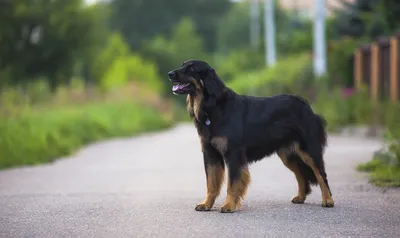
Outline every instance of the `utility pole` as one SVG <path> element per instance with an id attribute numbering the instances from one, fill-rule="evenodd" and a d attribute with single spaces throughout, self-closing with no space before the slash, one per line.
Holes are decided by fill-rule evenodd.
<path id="1" fill-rule="evenodd" d="M 314 74 L 318 77 L 323 76 L 326 72 L 326 50 L 325 27 L 325 0 L 315 0 L 315 5 L 314 28 Z"/>
<path id="2" fill-rule="evenodd" d="M 266 62 L 267 66 L 272 66 L 275 64 L 276 60 L 276 55 L 275 34 L 275 28 L 274 7 L 274 0 L 265 0 L 264 7 L 264 17 L 265 25 L 264 23 L 265 31 L 265 54 Z"/>
<path id="3" fill-rule="evenodd" d="M 259 4 L 259 0 L 250 0 L 250 41 L 251 47 L 255 48 L 253 49 L 258 49 L 260 41 L 260 24 L 259 17 L 260 19 Z"/>

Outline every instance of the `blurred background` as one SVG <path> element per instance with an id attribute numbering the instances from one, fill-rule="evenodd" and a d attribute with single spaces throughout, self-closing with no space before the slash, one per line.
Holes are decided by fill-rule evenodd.
<path id="1" fill-rule="evenodd" d="M 400 96 L 398 31 L 400 27 L 400 5 L 391 0 L 277 0 L 273 1 L 193 0 L 13 0 L 0 0 L 0 168 L 47 162 L 68 154 L 91 142 L 112 137 L 129 136 L 148 131 L 162 129 L 188 119 L 183 98 L 171 94 L 171 86 L 166 76 L 168 71 L 181 65 L 184 60 L 194 58 L 208 61 L 228 86 L 241 93 L 263 96 L 285 93 L 299 94 L 310 101 L 317 112 L 323 114 L 329 123 L 328 129 L 334 133 L 344 127 L 366 127 L 370 133 L 382 131 L 388 146 L 383 157 L 359 168 L 372 172 L 375 180 L 384 183 L 389 176 L 391 184 L 400 184 L 400 119 Z"/>

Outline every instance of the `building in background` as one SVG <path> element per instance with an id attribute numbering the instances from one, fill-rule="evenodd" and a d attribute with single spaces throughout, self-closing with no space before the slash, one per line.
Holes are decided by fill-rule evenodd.
<path id="1" fill-rule="evenodd" d="M 305 17 L 314 17 L 315 11 L 315 0 L 278 0 L 282 7 L 287 9 L 296 10 L 297 10 L 299 14 Z M 328 16 L 332 13 L 330 9 L 331 8 L 341 8 L 342 4 L 340 0 L 326 0 L 326 12 Z M 353 2 L 356 0 L 344 0 L 347 2 Z M 264 0 L 259 0 L 262 1 Z"/>

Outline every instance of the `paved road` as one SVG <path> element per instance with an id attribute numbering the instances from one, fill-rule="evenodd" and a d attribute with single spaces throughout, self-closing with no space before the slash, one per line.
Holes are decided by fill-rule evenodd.
<path id="1" fill-rule="evenodd" d="M 253 180 L 241 210 L 233 214 L 221 214 L 216 210 L 208 212 L 194 212 L 195 204 L 203 200 L 205 193 L 205 181 L 202 158 L 196 133 L 191 125 L 183 124 L 169 131 L 134 138 L 108 141 L 90 146 L 70 158 L 66 158 L 49 165 L 9 170 L 0 172 L 0 237 L 97 237 L 264 237 L 400 237 L 400 190 L 377 190 L 368 184 L 364 174 L 356 173 L 353 168 L 359 162 L 369 160 L 373 151 L 380 147 L 380 143 L 373 140 L 330 136 L 326 157 L 328 177 L 335 200 L 335 208 L 321 208 L 320 203 L 320 187 L 313 187 L 313 192 L 304 205 L 291 204 L 290 200 L 296 193 L 297 185 L 293 174 L 285 168 L 276 156 L 252 165 L 251 170 Z M 222 204 L 226 191 L 224 186 L 224 191 L 216 202 L 216 209 Z"/>

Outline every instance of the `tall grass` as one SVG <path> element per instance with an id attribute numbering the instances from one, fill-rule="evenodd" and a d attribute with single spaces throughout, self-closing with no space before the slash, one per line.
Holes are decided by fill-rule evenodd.
<path id="1" fill-rule="evenodd" d="M 0 168 L 7 168 L 24 165 L 30 165 L 49 162 L 72 153 L 83 146 L 93 142 L 108 138 L 130 136 L 140 133 L 168 127 L 172 124 L 170 115 L 163 113 L 168 111 L 169 105 L 155 95 L 151 95 L 150 89 L 125 87 L 125 91 L 120 91 L 102 95 L 95 92 L 85 95 L 82 90 L 61 90 L 58 95 L 53 95 L 44 100 L 32 102 L 28 95 L 27 100 L 18 100 L 11 103 L 9 99 L 6 103 L 3 98 L 0 113 Z M 8 92 L 9 96 L 14 94 Z M 22 97 L 11 97 L 20 99 Z"/>

